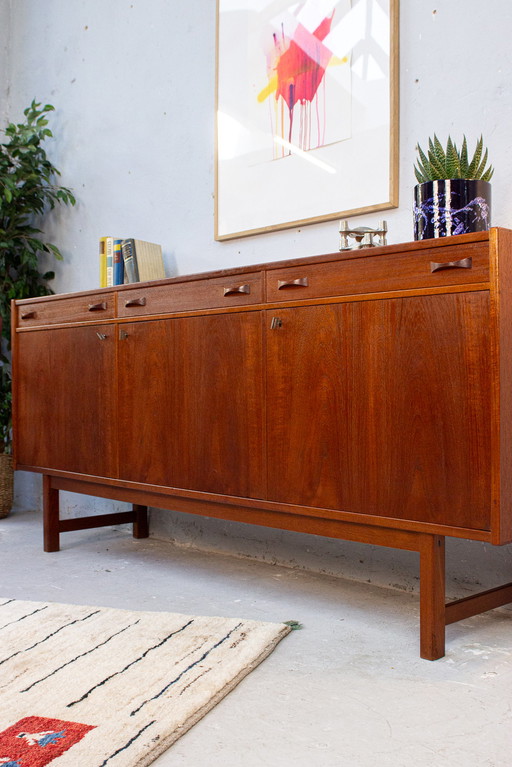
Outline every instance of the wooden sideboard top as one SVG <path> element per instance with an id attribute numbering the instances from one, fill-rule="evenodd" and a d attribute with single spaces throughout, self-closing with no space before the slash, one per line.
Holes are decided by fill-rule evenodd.
<path id="1" fill-rule="evenodd" d="M 84 296 L 130 290 L 141 287 L 172 285 L 178 283 L 229 277 L 259 272 L 266 272 L 291 267 L 312 265 L 320 263 L 351 261 L 373 257 L 398 255 L 406 253 L 419 253 L 454 247 L 460 249 L 467 244 L 491 242 L 502 231 L 509 231 L 502 228 L 494 227 L 487 231 L 442 238 L 393 244 L 384 246 L 329 253 L 297 258 L 289 258 L 261 263 L 182 275 L 144 283 L 135 283 L 46 296 L 16 300 L 15 305 L 31 304 L 48 301 L 58 301 L 64 298 Z"/>

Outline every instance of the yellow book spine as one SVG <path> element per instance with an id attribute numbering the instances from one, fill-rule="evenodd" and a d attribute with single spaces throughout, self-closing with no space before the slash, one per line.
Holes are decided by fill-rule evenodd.
<path id="1" fill-rule="evenodd" d="M 99 244 L 99 255 L 100 277 L 100 288 L 107 287 L 107 272 L 106 249 L 106 237 L 100 237 Z"/>

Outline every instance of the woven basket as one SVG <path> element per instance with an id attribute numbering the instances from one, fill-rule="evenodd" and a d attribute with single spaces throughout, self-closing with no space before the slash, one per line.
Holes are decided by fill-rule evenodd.
<path id="1" fill-rule="evenodd" d="M 8 516 L 12 509 L 13 497 L 13 473 L 12 456 L 4 453 L 0 453 L 0 519 Z"/>

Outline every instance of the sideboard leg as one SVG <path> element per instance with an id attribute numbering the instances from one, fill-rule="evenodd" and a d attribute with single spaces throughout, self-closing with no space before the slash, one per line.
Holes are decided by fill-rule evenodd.
<path id="1" fill-rule="evenodd" d="M 51 477 L 47 475 L 43 475 L 43 518 L 44 540 L 44 552 L 54 552 L 60 550 L 60 540 L 59 535 L 60 531 L 59 518 L 59 491 L 51 487 Z"/>
<path id="2" fill-rule="evenodd" d="M 133 537 L 138 539 L 147 538 L 149 535 L 148 512 L 147 506 L 137 504 L 133 504 L 133 511 L 135 516 L 133 524 Z"/>
<path id="3" fill-rule="evenodd" d="M 432 535 L 424 535 L 420 550 L 420 654 L 422 658 L 429 660 L 435 660 L 444 656 L 445 652 L 445 541 L 444 536 Z"/>

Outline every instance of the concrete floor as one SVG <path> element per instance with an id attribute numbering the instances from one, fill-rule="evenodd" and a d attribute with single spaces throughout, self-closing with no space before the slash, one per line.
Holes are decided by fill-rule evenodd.
<path id="1" fill-rule="evenodd" d="M 418 658 L 418 597 L 412 594 L 221 555 L 206 554 L 153 539 L 136 541 L 124 530 L 104 529 L 65 534 L 60 553 L 46 554 L 42 551 L 41 517 L 34 512 L 18 512 L 0 522 L 0 595 L 14 598 L 230 616 L 274 621 L 299 620 L 304 628 L 287 636 L 272 654 L 227 697 L 154 763 L 156 767 L 260 767 L 501 767 L 512 765 L 512 610 L 498 609 L 447 628 L 447 657 L 432 663 Z"/>

